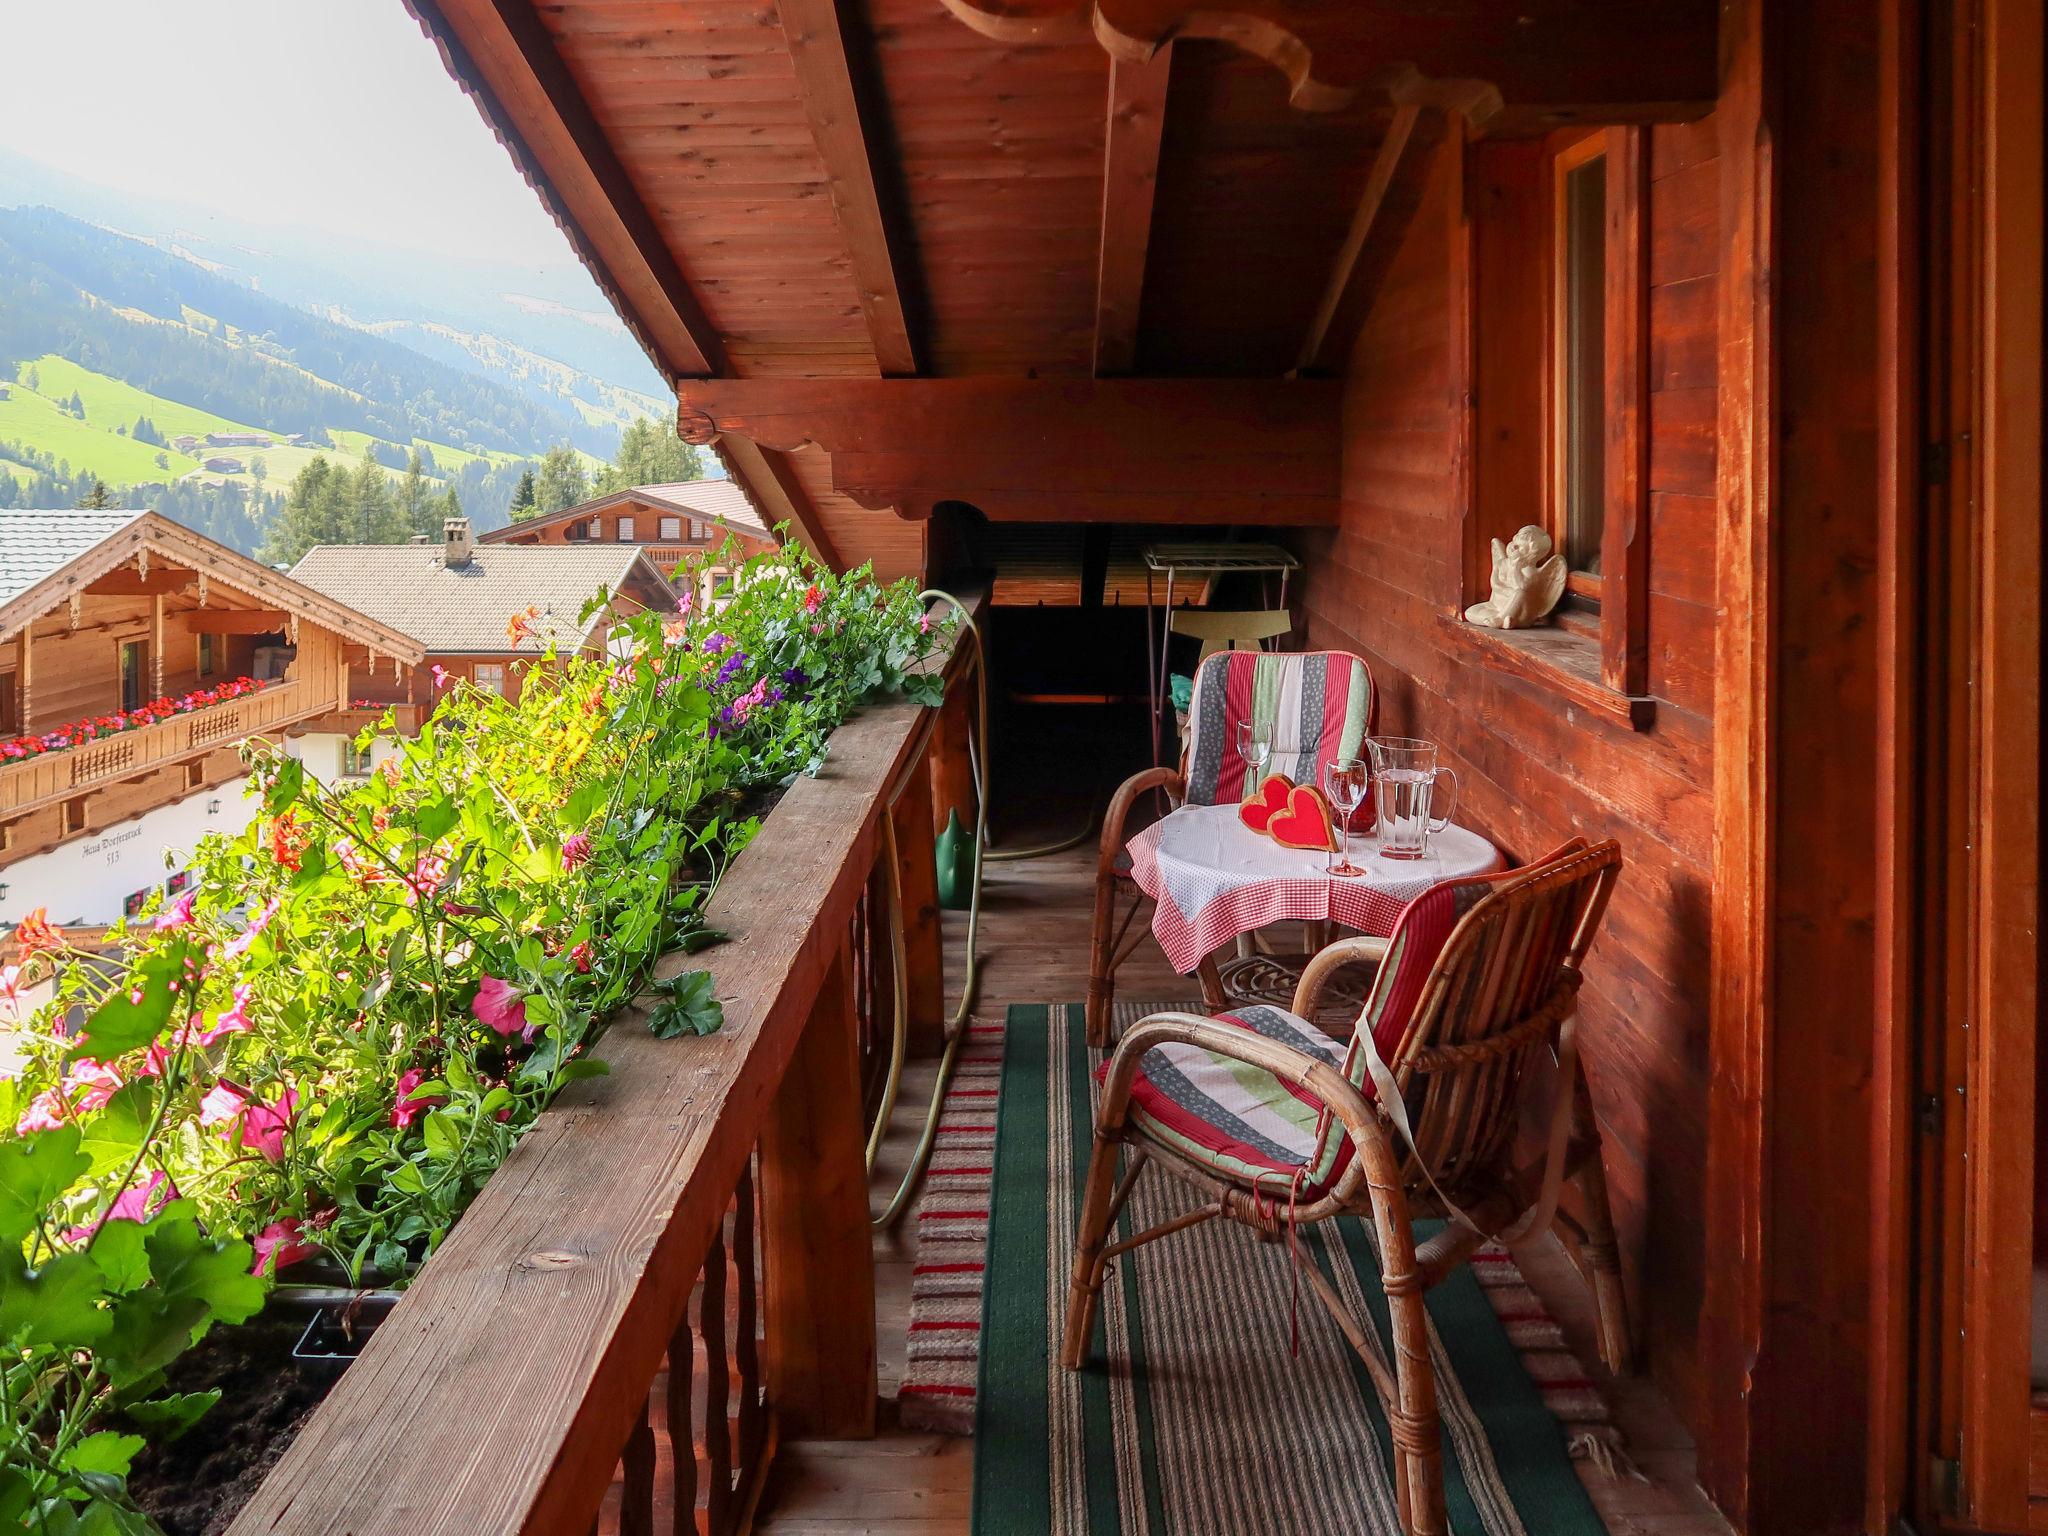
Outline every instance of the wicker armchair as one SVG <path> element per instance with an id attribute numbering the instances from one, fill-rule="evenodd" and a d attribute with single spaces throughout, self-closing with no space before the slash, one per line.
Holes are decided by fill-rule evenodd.
<path id="1" fill-rule="evenodd" d="M 1123 782 L 1106 811 L 1099 848 L 1085 1018 L 1089 1044 L 1107 1045 L 1116 971 L 1144 934 L 1124 941 L 1144 897 L 1131 885 L 1130 905 L 1118 919 L 1119 886 L 1130 886 L 1125 827 L 1139 798 L 1162 790 L 1175 805 L 1236 803 L 1248 793 L 1247 766 L 1238 756 L 1235 740 L 1238 723 L 1252 719 L 1266 726 L 1272 752 L 1266 771 L 1284 773 L 1299 783 L 1318 783 L 1325 763 L 1359 754 L 1370 731 L 1378 698 L 1364 660 L 1347 652 L 1275 653 L 1228 651 L 1210 655 L 1197 667 L 1185 750 L 1179 770 L 1151 767 Z M 1205 958 L 1200 971 L 1206 1004 L 1213 1009 L 1223 1006 L 1221 985 L 1214 964 Z"/>
<path id="2" fill-rule="evenodd" d="M 1441 883 L 1410 903 L 1391 937 L 1346 939 L 1320 953 L 1302 977 L 1291 1011 L 1259 1005 L 1215 1020 L 1184 1013 L 1154 1014 L 1128 1029 L 1106 1066 L 1066 1311 L 1063 1365 L 1079 1370 L 1091 1346 L 1096 1301 L 1110 1258 L 1200 1222 L 1223 1216 L 1273 1240 L 1288 1226 L 1355 1213 L 1374 1228 L 1392 1320 L 1391 1368 L 1366 1343 L 1365 1330 L 1312 1262 L 1301 1273 L 1365 1363 L 1384 1405 L 1392 1436 L 1403 1527 L 1413 1536 L 1445 1532 L 1439 1417 L 1423 1296 L 1486 1240 L 1518 1241 L 1551 1225 L 1562 1182 L 1576 1185 L 1585 1221 L 1573 1224 L 1593 1281 L 1602 1356 L 1616 1373 L 1630 1368 L 1630 1336 L 1595 1122 L 1571 1022 L 1583 964 L 1622 864 L 1618 844 L 1576 841 L 1522 870 Z M 1118 1243 L 1107 1239 L 1139 1176 L 1154 1165 L 1195 1186 L 1208 1200 L 1196 1210 Z M 1363 959 L 1379 969 L 1349 1046 L 1331 1040 L 1307 1022 L 1333 973 Z M 1539 1160 L 1514 1165 L 1522 1085 L 1540 1055 L 1556 1062 L 1548 1141 Z M 1429 1214 L 1452 1218 L 1438 1235 L 1418 1246 L 1411 1222 Z"/>

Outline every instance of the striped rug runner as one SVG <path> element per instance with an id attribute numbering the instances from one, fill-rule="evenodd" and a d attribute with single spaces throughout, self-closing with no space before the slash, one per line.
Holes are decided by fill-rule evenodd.
<path id="1" fill-rule="evenodd" d="M 1385 1420 L 1364 1368 L 1290 1270 L 1287 1250 L 1220 1223 L 1201 1224 L 1119 1260 L 1103 1295 L 1103 1325 L 1089 1370 L 1060 1371 L 1057 1353 L 1075 1216 L 1085 1175 L 1095 1091 L 1079 1006 L 1011 1008 L 987 1263 L 974 1489 L 975 1536 L 1198 1536 L 1256 1530 L 1335 1536 L 1398 1530 Z M 1431 1291 L 1432 1349 L 1444 1419 L 1446 1501 L 1459 1536 L 1595 1536 L 1604 1529 L 1569 1460 L 1566 1432 L 1518 1357 L 1513 1331 L 1544 1354 L 1562 1354 L 1554 1327 L 1501 1253 L 1481 1265 L 1500 1283 L 1485 1286 L 1468 1267 Z M 1304 1230 L 1300 1251 L 1385 1338 L 1388 1318 L 1366 1229 L 1349 1220 Z M 1156 1173 L 1141 1180 L 1122 1221 L 1127 1235 L 1192 1207 L 1194 1193 Z M 1572 1367 L 1554 1372 L 1559 1399 L 1597 1396 Z M 1119 1026 L 1158 1005 L 1126 1005 Z"/>
<path id="2" fill-rule="evenodd" d="M 996 1135 L 996 1107 L 1003 1066 L 1005 1026 L 997 1024 L 973 1024 L 941 1108 L 932 1156 L 917 1213 L 917 1239 L 905 1368 L 899 1389 L 899 1419 L 908 1428 L 965 1435 L 972 1432 L 980 1350 L 982 1301 Z"/>

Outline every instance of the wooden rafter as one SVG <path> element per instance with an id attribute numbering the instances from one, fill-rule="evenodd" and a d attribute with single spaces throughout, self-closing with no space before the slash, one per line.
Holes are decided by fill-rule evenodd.
<path id="1" fill-rule="evenodd" d="M 733 433 L 718 438 L 719 450 L 755 496 L 762 513 L 771 526 L 784 521 L 791 522 L 811 553 L 836 572 L 846 569 L 820 514 L 784 451 L 762 447 L 750 438 Z"/>
<path id="2" fill-rule="evenodd" d="M 1360 257 L 1413 136 L 1421 108 L 1409 103 L 1396 109 L 1391 126 L 1381 144 L 1299 356 L 1297 366 L 1302 371 L 1312 370 L 1322 356 L 1332 325 L 1354 277 Z"/>
<path id="3" fill-rule="evenodd" d="M 1135 366 L 1137 336 L 1173 50 L 1170 42 L 1145 62 L 1113 60 L 1110 67 L 1096 311 L 1094 368 L 1098 376 L 1131 373 Z"/>
<path id="4" fill-rule="evenodd" d="M 878 191 L 867 131 L 854 83 L 836 0 L 781 0 L 780 16 L 805 110 L 827 177 L 827 182 L 880 371 L 887 376 L 915 375 L 920 369 L 906 319 L 902 290 Z"/>
<path id="5" fill-rule="evenodd" d="M 530 0 L 405 0 L 441 52 L 450 72 L 476 100 L 485 118 L 655 361 L 671 379 L 724 373 L 728 366 L 723 340 L 705 315 L 670 248 Z"/>

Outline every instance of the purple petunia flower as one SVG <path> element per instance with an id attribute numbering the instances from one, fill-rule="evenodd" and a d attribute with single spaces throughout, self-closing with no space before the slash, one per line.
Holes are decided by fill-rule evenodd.
<path id="1" fill-rule="evenodd" d="M 808 681 L 807 675 L 801 668 L 791 667 L 783 672 L 782 681 L 791 688 L 800 688 L 806 685 Z"/>
<path id="2" fill-rule="evenodd" d="M 709 655 L 717 655 L 722 653 L 733 645 L 733 641 L 722 632 L 715 632 L 703 642 L 703 651 Z"/>
<path id="3" fill-rule="evenodd" d="M 736 651 L 722 663 L 716 678 L 716 686 L 725 686 L 746 665 L 747 659 L 745 652 Z"/>

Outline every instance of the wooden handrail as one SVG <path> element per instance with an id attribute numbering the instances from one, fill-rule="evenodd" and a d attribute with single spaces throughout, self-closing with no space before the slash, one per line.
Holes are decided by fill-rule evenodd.
<path id="1" fill-rule="evenodd" d="M 706 916 L 729 940 L 701 960 L 665 957 L 660 976 L 709 962 L 726 1012 L 723 1029 L 706 1039 L 655 1040 L 634 1008 L 615 1021 L 598 1051 L 611 1073 L 571 1085 L 525 1135 L 230 1528 L 232 1536 L 308 1533 L 470 1536 L 472 1532 L 579 1533 L 590 1528 L 623 1449 L 640 1441 L 650 1391 L 761 1137 L 775 1118 L 777 1093 L 801 1046 L 811 1062 L 792 1091 L 816 1084 L 822 1029 L 805 1025 L 841 992 L 851 919 L 877 856 L 889 791 L 930 738 L 928 712 L 900 700 L 863 710 L 833 735 L 824 771 L 795 783 L 724 878 Z M 853 1168 L 820 1171 L 854 1190 L 864 1255 L 866 1205 L 855 1134 Z M 775 1267 L 793 1260 L 769 1250 L 771 1353 L 773 1349 Z M 943 664 L 958 677 L 972 641 L 959 640 Z M 848 1024 L 846 1085 L 856 1095 Z M 872 1400 L 872 1334 L 866 1354 Z"/>

